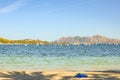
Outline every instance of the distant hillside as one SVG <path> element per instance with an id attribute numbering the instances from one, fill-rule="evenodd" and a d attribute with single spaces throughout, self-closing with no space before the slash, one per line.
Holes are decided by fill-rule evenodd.
<path id="1" fill-rule="evenodd" d="M 30 39 L 18 40 L 9 40 L 4 38 L 0 38 L 0 44 L 49 44 L 49 42 L 47 41 L 35 40 Z"/>
<path id="2" fill-rule="evenodd" d="M 82 37 L 78 36 L 72 37 L 71 36 L 67 37 L 63 37 L 58 39 L 58 40 L 50 42 L 46 41 L 36 40 L 31 39 L 17 40 L 11 40 L 3 38 L 0 38 L 0 44 L 71 44 L 75 45 L 84 44 L 120 44 L 120 40 L 116 39 L 109 38 L 104 36 L 98 35 L 94 35 L 96 36 L 88 37 Z"/>
<path id="3" fill-rule="evenodd" d="M 0 38 L 0 43 L 9 43 L 11 41 L 9 40 L 4 38 Z"/>
<path id="4" fill-rule="evenodd" d="M 76 45 L 83 44 L 119 44 L 120 42 L 120 40 L 116 39 L 109 38 L 104 36 L 99 35 L 95 35 L 91 37 L 82 37 L 78 36 L 72 37 L 71 36 L 67 37 L 63 37 L 55 41 L 52 42 L 55 44 L 72 44 Z"/>

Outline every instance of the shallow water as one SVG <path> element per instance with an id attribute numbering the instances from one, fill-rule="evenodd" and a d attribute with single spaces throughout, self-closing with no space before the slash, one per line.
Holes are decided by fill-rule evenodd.
<path id="1" fill-rule="evenodd" d="M 64 46 L 52 45 L 27 45 L 29 46 L 21 45 L 0 45 L 0 69 L 9 70 L 84 70 L 116 70 L 120 69 L 120 45 L 95 45 L 87 46 L 83 45 L 77 46 L 69 45 L 71 46 L 62 45 Z"/>

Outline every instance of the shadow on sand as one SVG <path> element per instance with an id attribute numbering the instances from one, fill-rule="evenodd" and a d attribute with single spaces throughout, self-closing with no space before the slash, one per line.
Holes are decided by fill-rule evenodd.
<path id="1" fill-rule="evenodd" d="M 98 74 L 92 74 L 92 77 L 91 78 L 94 78 L 95 80 L 120 80 L 120 77 L 117 77 L 120 76 L 120 71 L 119 70 L 115 71 L 115 70 L 107 70 L 107 71 L 92 71 L 94 73 L 94 72 L 98 72 Z M 101 72 L 101 73 L 99 73 L 99 72 Z M 103 74 L 100 74 L 103 73 Z M 117 76 L 117 75 L 119 75 Z"/>
<path id="2" fill-rule="evenodd" d="M 1 80 L 56 80 L 52 77 L 58 76 L 58 74 L 43 75 L 43 73 L 41 72 L 35 72 L 28 74 L 24 72 L 20 72 L 12 71 L 13 72 L 4 73 L 0 72 L 0 78 L 6 78 Z M 92 71 L 91 74 L 86 74 L 88 75 L 88 79 L 86 78 L 85 80 L 87 79 L 88 80 L 120 80 L 120 78 L 117 77 L 120 75 L 120 72 L 118 71 L 114 71 L 110 70 L 108 71 Z M 75 75 L 71 76 L 64 76 L 59 80 L 83 80 L 85 79 L 75 79 L 74 76 Z M 117 76 L 113 76 L 113 74 L 115 75 L 119 75 Z M 101 72 L 103 73 L 105 74 L 101 74 Z M 89 76 L 90 75 L 92 76 Z"/>
<path id="3" fill-rule="evenodd" d="M 0 73 L 0 77 L 3 78 L 7 78 L 2 80 L 52 80 L 53 77 L 57 75 L 52 74 L 54 75 L 49 75 L 45 76 L 41 73 L 43 72 L 34 72 L 30 74 L 26 74 L 25 72 L 18 72 L 14 71 L 12 72 L 4 73 Z"/>

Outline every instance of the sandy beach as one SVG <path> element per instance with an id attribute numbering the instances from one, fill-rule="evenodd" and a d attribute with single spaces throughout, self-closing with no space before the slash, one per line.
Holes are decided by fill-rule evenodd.
<path id="1" fill-rule="evenodd" d="M 111 70 L 105 71 L 83 71 L 85 72 L 81 71 L 83 72 L 71 71 L 64 71 L 60 70 L 62 71 L 1 71 L 0 74 L 0 80 L 120 80 L 120 71 L 115 71 Z M 88 78 L 77 78 L 73 77 L 78 73 L 79 73 L 87 74 L 88 76 Z"/>

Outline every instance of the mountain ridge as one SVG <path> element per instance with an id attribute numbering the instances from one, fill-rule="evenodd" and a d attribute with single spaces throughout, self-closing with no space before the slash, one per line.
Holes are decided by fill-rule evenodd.
<path id="1" fill-rule="evenodd" d="M 36 39 L 38 40 L 30 39 L 16 40 L 10 40 L 5 38 L 1 38 L 0 36 L 0 44 L 42 44 L 40 45 L 45 44 L 59 44 L 57 45 L 62 44 L 70 44 L 74 45 L 87 44 L 120 44 L 120 40 L 118 39 L 110 38 L 105 36 L 99 35 L 95 35 L 91 37 L 85 37 L 75 36 L 71 37 L 73 36 L 62 37 L 57 40 L 53 41 L 49 42 L 51 41 L 44 41 L 40 40 Z"/>
<path id="2" fill-rule="evenodd" d="M 84 37 L 76 36 L 72 37 L 70 36 L 66 37 L 62 37 L 52 43 L 59 44 L 72 44 L 76 45 L 83 44 L 120 44 L 120 40 L 118 39 L 110 38 L 105 36 L 99 35 L 95 35 L 91 37 Z"/>

